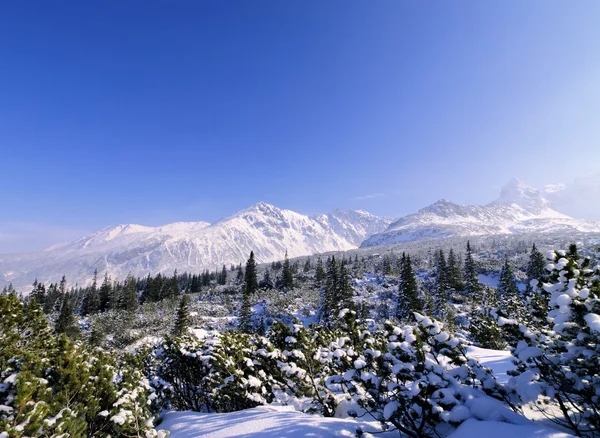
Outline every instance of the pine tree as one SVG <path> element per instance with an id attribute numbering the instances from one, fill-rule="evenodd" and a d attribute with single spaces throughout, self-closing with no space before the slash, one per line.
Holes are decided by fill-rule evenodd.
<path id="1" fill-rule="evenodd" d="M 334 312 L 337 312 L 342 309 L 347 309 L 354 310 L 354 305 L 353 301 L 354 291 L 350 282 L 349 275 L 346 267 L 346 263 L 341 263 L 340 265 L 337 286 L 334 296 Z"/>
<path id="2" fill-rule="evenodd" d="M 179 307 L 177 311 L 176 318 L 172 332 L 173 335 L 177 337 L 184 335 L 187 331 L 189 324 L 189 318 L 188 297 L 184 294 L 181 298 Z"/>
<path id="3" fill-rule="evenodd" d="M 469 241 L 467 241 L 465 261 L 464 268 L 464 286 L 466 294 L 470 298 L 472 302 L 477 302 L 480 298 L 482 288 L 480 283 L 478 277 L 471 247 Z"/>
<path id="4" fill-rule="evenodd" d="M 99 298 L 100 306 L 100 312 L 104 312 L 110 309 L 111 304 L 112 288 L 111 281 L 108 275 L 108 272 L 106 272 L 103 282 L 100 288 Z"/>
<path id="5" fill-rule="evenodd" d="M 502 304 L 502 310 L 504 314 L 511 318 L 516 318 L 520 323 L 523 319 L 524 315 L 524 310 L 523 305 L 512 268 L 512 267 L 507 258 L 506 257 L 500 275 L 498 290 L 498 294 Z"/>
<path id="6" fill-rule="evenodd" d="M 412 266 L 410 256 L 403 253 L 402 256 L 400 266 L 400 275 L 399 294 L 396 311 L 396 317 L 401 321 L 413 320 L 414 317 L 413 312 L 422 312 L 422 307 L 418 297 L 418 288 L 416 278 Z"/>
<path id="7" fill-rule="evenodd" d="M 81 312 L 83 316 L 90 314 L 96 314 L 100 309 L 100 301 L 98 293 L 97 284 L 97 270 L 95 270 L 93 276 L 92 285 L 86 289 L 82 304 Z"/>
<path id="8" fill-rule="evenodd" d="M 225 265 L 223 265 L 222 268 L 221 273 L 218 279 L 218 284 L 223 285 L 225 285 L 227 282 L 227 270 Z"/>
<path id="9" fill-rule="evenodd" d="M 304 265 L 303 271 L 305 274 L 309 272 L 311 268 L 310 258 L 307 258 Z"/>
<path id="10" fill-rule="evenodd" d="M 120 309 L 130 312 L 135 312 L 138 308 L 138 301 L 136 287 L 136 281 L 134 277 L 130 274 L 127 278 L 123 287 L 121 291 L 119 306 Z"/>
<path id="11" fill-rule="evenodd" d="M 447 272 L 447 276 L 448 284 L 449 288 L 455 291 L 461 291 L 464 289 L 464 285 L 462 281 L 462 276 L 459 263 L 452 248 L 451 248 L 448 255 Z"/>
<path id="12" fill-rule="evenodd" d="M 447 266 L 445 256 L 443 251 L 441 248 L 437 253 L 436 281 L 436 285 L 434 301 L 434 310 L 433 315 L 445 320 L 448 302 L 448 293 L 449 285 L 447 275 Z"/>
<path id="13" fill-rule="evenodd" d="M 69 296 L 64 296 L 62 302 L 60 313 L 56 321 L 55 326 L 55 332 L 58 334 L 66 334 L 69 338 L 73 338 L 77 336 L 79 332 L 75 319 L 73 312 L 73 307 Z"/>
<path id="14" fill-rule="evenodd" d="M 541 282 L 546 282 L 547 278 L 545 266 L 546 266 L 546 261 L 542 253 L 537 249 L 535 244 L 533 244 L 531 251 L 526 273 L 529 280 L 537 280 Z"/>
<path id="15" fill-rule="evenodd" d="M 315 272 L 315 284 L 317 288 L 321 288 L 323 281 L 325 278 L 325 271 L 323 267 L 323 263 L 321 258 L 319 257 L 317 261 L 317 264 Z"/>
<path id="16" fill-rule="evenodd" d="M 327 271 L 325 279 L 325 283 L 322 294 L 321 301 L 321 316 L 324 321 L 329 321 L 335 308 L 335 293 L 338 287 L 338 281 L 339 283 L 337 263 L 334 255 L 327 259 Z"/>
<path id="17" fill-rule="evenodd" d="M 282 286 L 284 290 L 288 290 L 293 288 L 293 273 L 290 264 L 287 251 L 286 251 L 282 269 Z"/>
<path id="18" fill-rule="evenodd" d="M 266 268 L 263 275 L 263 279 L 259 282 L 259 287 L 266 290 L 272 290 L 274 286 L 271 278 L 269 269 L 267 268 Z"/>
<path id="19" fill-rule="evenodd" d="M 239 330 L 248 333 L 251 331 L 251 320 L 252 316 L 251 301 L 251 297 L 258 289 L 256 266 L 253 251 L 251 251 L 249 259 L 247 260 L 246 271 L 244 277 L 244 284 L 242 290 L 242 297 L 240 310 L 239 314 L 238 325 Z"/>
<path id="20" fill-rule="evenodd" d="M 236 281 L 237 284 L 241 284 L 244 278 L 244 274 L 242 269 L 242 265 L 240 263 L 237 268 Z"/>
<path id="21" fill-rule="evenodd" d="M 256 265 L 253 251 L 251 251 L 249 258 L 247 261 L 246 266 L 244 277 L 244 293 L 250 296 L 255 293 L 258 289 L 258 282 L 257 278 Z"/>
<path id="22" fill-rule="evenodd" d="M 31 298 L 35 298 L 36 302 L 43 307 L 45 303 L 46 299 L 46 291 L 45 287 L 43 283 L 38 283 L 36 278 L 36 280 L 34 283 L 34 287 L 31 293 Z"/>

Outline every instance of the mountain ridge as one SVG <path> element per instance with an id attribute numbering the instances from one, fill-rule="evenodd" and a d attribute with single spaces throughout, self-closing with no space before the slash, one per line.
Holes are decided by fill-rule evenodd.
<path id="1" fill-rule="evenodd" d="M 571 231 L 600 232 L 600 223 L 575 219 L 551 208 L 551 202 L 542 196 L 542 192 L 516 178 L 512 178 L 502 189 L 498 199 L 485 205 L 461 205 L 442 199 L 413 213 L 394 221 L 384 232 L 373 235 L 362 243 L 361 247 L 379 246 L 424 239 L 460 236 L 471 236 L 501 234 L 515 234 L 529 232 L 564 232 Z"/>
<path id="2" fill-rule="evenodd" d="M 290 258 L 332 251 L 342 251 L 358 247 L 363 240 L 371 234 L 383 231 L 393 219 L 381 218 L 362 211 L 347 211 L 335 210 L 326 214 L 312 217 L 260 202 L 210 224 L 206 222 L 179 222 L 153 227 L 136 224 L 122 224 L 103 228 L 66 244 L 54 245 L 41 252 L 0 256 L 0 277 L 7 283 L 12 281 L 15 287 L 23 287 L 32 283 L 36 278 L 42 282 L 58 281 L 64 273 L 70 284 L 85 284 L 89 282 L 96 268 L 99 272 L 107 272 L 114 278 L 122 279 L 130 273 L 136 276 L 161 273 L 170 274 L 176 269 L 180 271 L 199 272 L 205 269 L 219 269 L 223 265 L 244 263 L 250 251 L 254 251 L 257 262 L 264 263 L 282 259 L 287 251 Z"/>

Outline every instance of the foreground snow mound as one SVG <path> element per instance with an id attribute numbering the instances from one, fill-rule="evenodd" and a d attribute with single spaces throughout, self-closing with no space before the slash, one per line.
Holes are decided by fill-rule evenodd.
<path id="1" fill-rule="evenodd" d="M 516 425 L 502 422 L 486 421 L 480 421 L 472 419 L 466 421 L 461 425 L 447 438 L 476 438 L 480 437 L 491 438 L 533 438 L 565 438 L 572 437 L 573 435 L 534 425 Z"/>
<path id="2" fill-rule="evenodd" d="M 361 426 L 366 432 L 371 431 L 376 432 L 381 430 L 379 423 L 362 422 L 351 419 L 328 418 L 296 412 L 291 407 L 279 406 L 263 406 L 246 410 L 222 414 L 211 414 L 192 412 L 171 412 L 166 414 L 159 428 L 171 431 L 169 438 L 182 438 L 203 437 L 207 438 L 250 437 L 270 438 L 333 437 L 354 437 L 357 427 Z M 398 432 L 378 433 L 377 437 L 392 437 L 397 438 Z"/>

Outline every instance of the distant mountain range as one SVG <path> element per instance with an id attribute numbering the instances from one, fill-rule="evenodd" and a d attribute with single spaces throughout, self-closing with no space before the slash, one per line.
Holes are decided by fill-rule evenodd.
<path id="1" fill-rule="evenodd" d="M 43 282 L 58 281 L 64 273 L 70 284 L 89 282 L 95 269 L 102 275 L 107 272 L 114 278 L 123 279 L 130 273 L 137 277 L 160 273 L 171 274 L 177 269 L 181 272 L 199 272 L 205 269 L 220 269 L 223 264 L 227 265 L 245 262 L 251 250 L 259 263 L 282 260 L 287 250 L 289 258 L 331 251 L 342 251 L 358 247 L 365 238 L 385 230 L 392 220 L 375 216 L 363 211 L 344 211 L 336 210 L 328 214 L 311 217 L 263 203 L 259 203 L 213 224 L 202 222 L 180 222 L 158 227 L 149 227 L 135 224 L 121 225 L 105 228 L 67 244 L 53 246 L 42 252 L 0 256 L 0 284 L 12 282 L 16 288 L 29 285 L 36 279 Z"/>
<path id="2" fill-rule="evenodd" d="M 130 273 L 136 276 L 161 273 L 170 274 L 176 269 L 182 272 L 197 272 L 245 262 L 252 249 L 259 263 L 281 260 L 287 251 L 290 258 L 332 251 L 343 251 L 355 248 L 394 244 L 425 239 L 459 236 L 475 236 L 524 233 L 574 232 L 600 232 L 600 223 L 574 219 L 553 209 L 552 203 L 554 199 L 564 201 L 563 186 L 549 186 L 541 192 L 514 178 L 502 190 L 498 200 L 483 206 L 465 206 L 442 200 L 395 221 L 389 218 L 378 217 L 364 211 L 334 211 L 328 214 L 311 217 L 263 203 L 259 203 L 213 224 L 202 222 L 179 222 L 157 227 L 150 227 L 132 224 L 108 227 L 67 244 L 56 245 L 41 252 L 0 256 L 0 284 L 12 282 L 16 288 L 25 289 L 36 279 L 43 282 L 58 281 L 65 274 L 70 284 L 87 284 L 96 268 L 102 276 L 106 271 L 114 278 L 123 279 Z"/>
<path id="3" fill-rule="evenodd" d="M 543 193 L 516 178 L 503 187 L 499 198 L 492 203 L 482 206 L 465 206 L 456 204 L 446 200 L 441 200 L 412 214 L 405 216 L 390 224 L 384 232 L 375 234 L 364 241 L 362 247 L 385 245 L 424 239 L 458 236 L 470 236 L 529 233 L 567 232 L 571 231 L 588 232 L 600 232 L 600 222 L 596 222 L 574 219 L 551 208 L 551 202 L 546 195 L 551 193 L 555 196 L 562 190 L 562 186 L 548 186 Z"/>

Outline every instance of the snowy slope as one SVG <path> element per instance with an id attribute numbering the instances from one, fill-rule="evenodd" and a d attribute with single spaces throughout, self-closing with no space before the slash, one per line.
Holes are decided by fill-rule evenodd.
<path id="1" fill-rule="evenodd" d="M 290 258 L 322 252 L 354 249 L 371 234 L 383 231 L 392 220 L 374 216 L 362 211 L 352 212 L 339 211 L 313 218 L 264 203 L 259 203 L 210 225 L 205 222 L 180 222 L 157 227 L 149 227 L 133 224 L 108 227 L 64 245 L 57 245 L 38 253 L 0 256 L 0 282 L 13 282 L 15 287 L 28 287 L 36 278 L 42 282 L 57 281 L 64 274 L 70 284 L 83 284 L 90 279 L 95 269 L 102 275 L 106 271 L 115 278 L 124 279 L 130 272 L 137 277 L 160 272 L 171 275 L 174 270 L 193 272 L 244 262 L 252 249 L 259 263 L 283 259 L 286 249 Z"/>
<path id="2" fill-rule="evenodd" d="M 502 190 L 499 199 L 485 206 L 465 206 L 456 204 L 446 200 L 441 200 L 413 214 L 403 217 L 391 224 L 385 232 L 373 235 L 362 243 L 362 247 L 382 245 L 432 238 L 442 238 L 454 236 L 473 236 L 503 234 L 563 232 L 575 231 L 586 232 L 600 232 L 600 223 L 574 219 L 550 208 L 549 203 L 539 191 L 514 178 Z"/>

